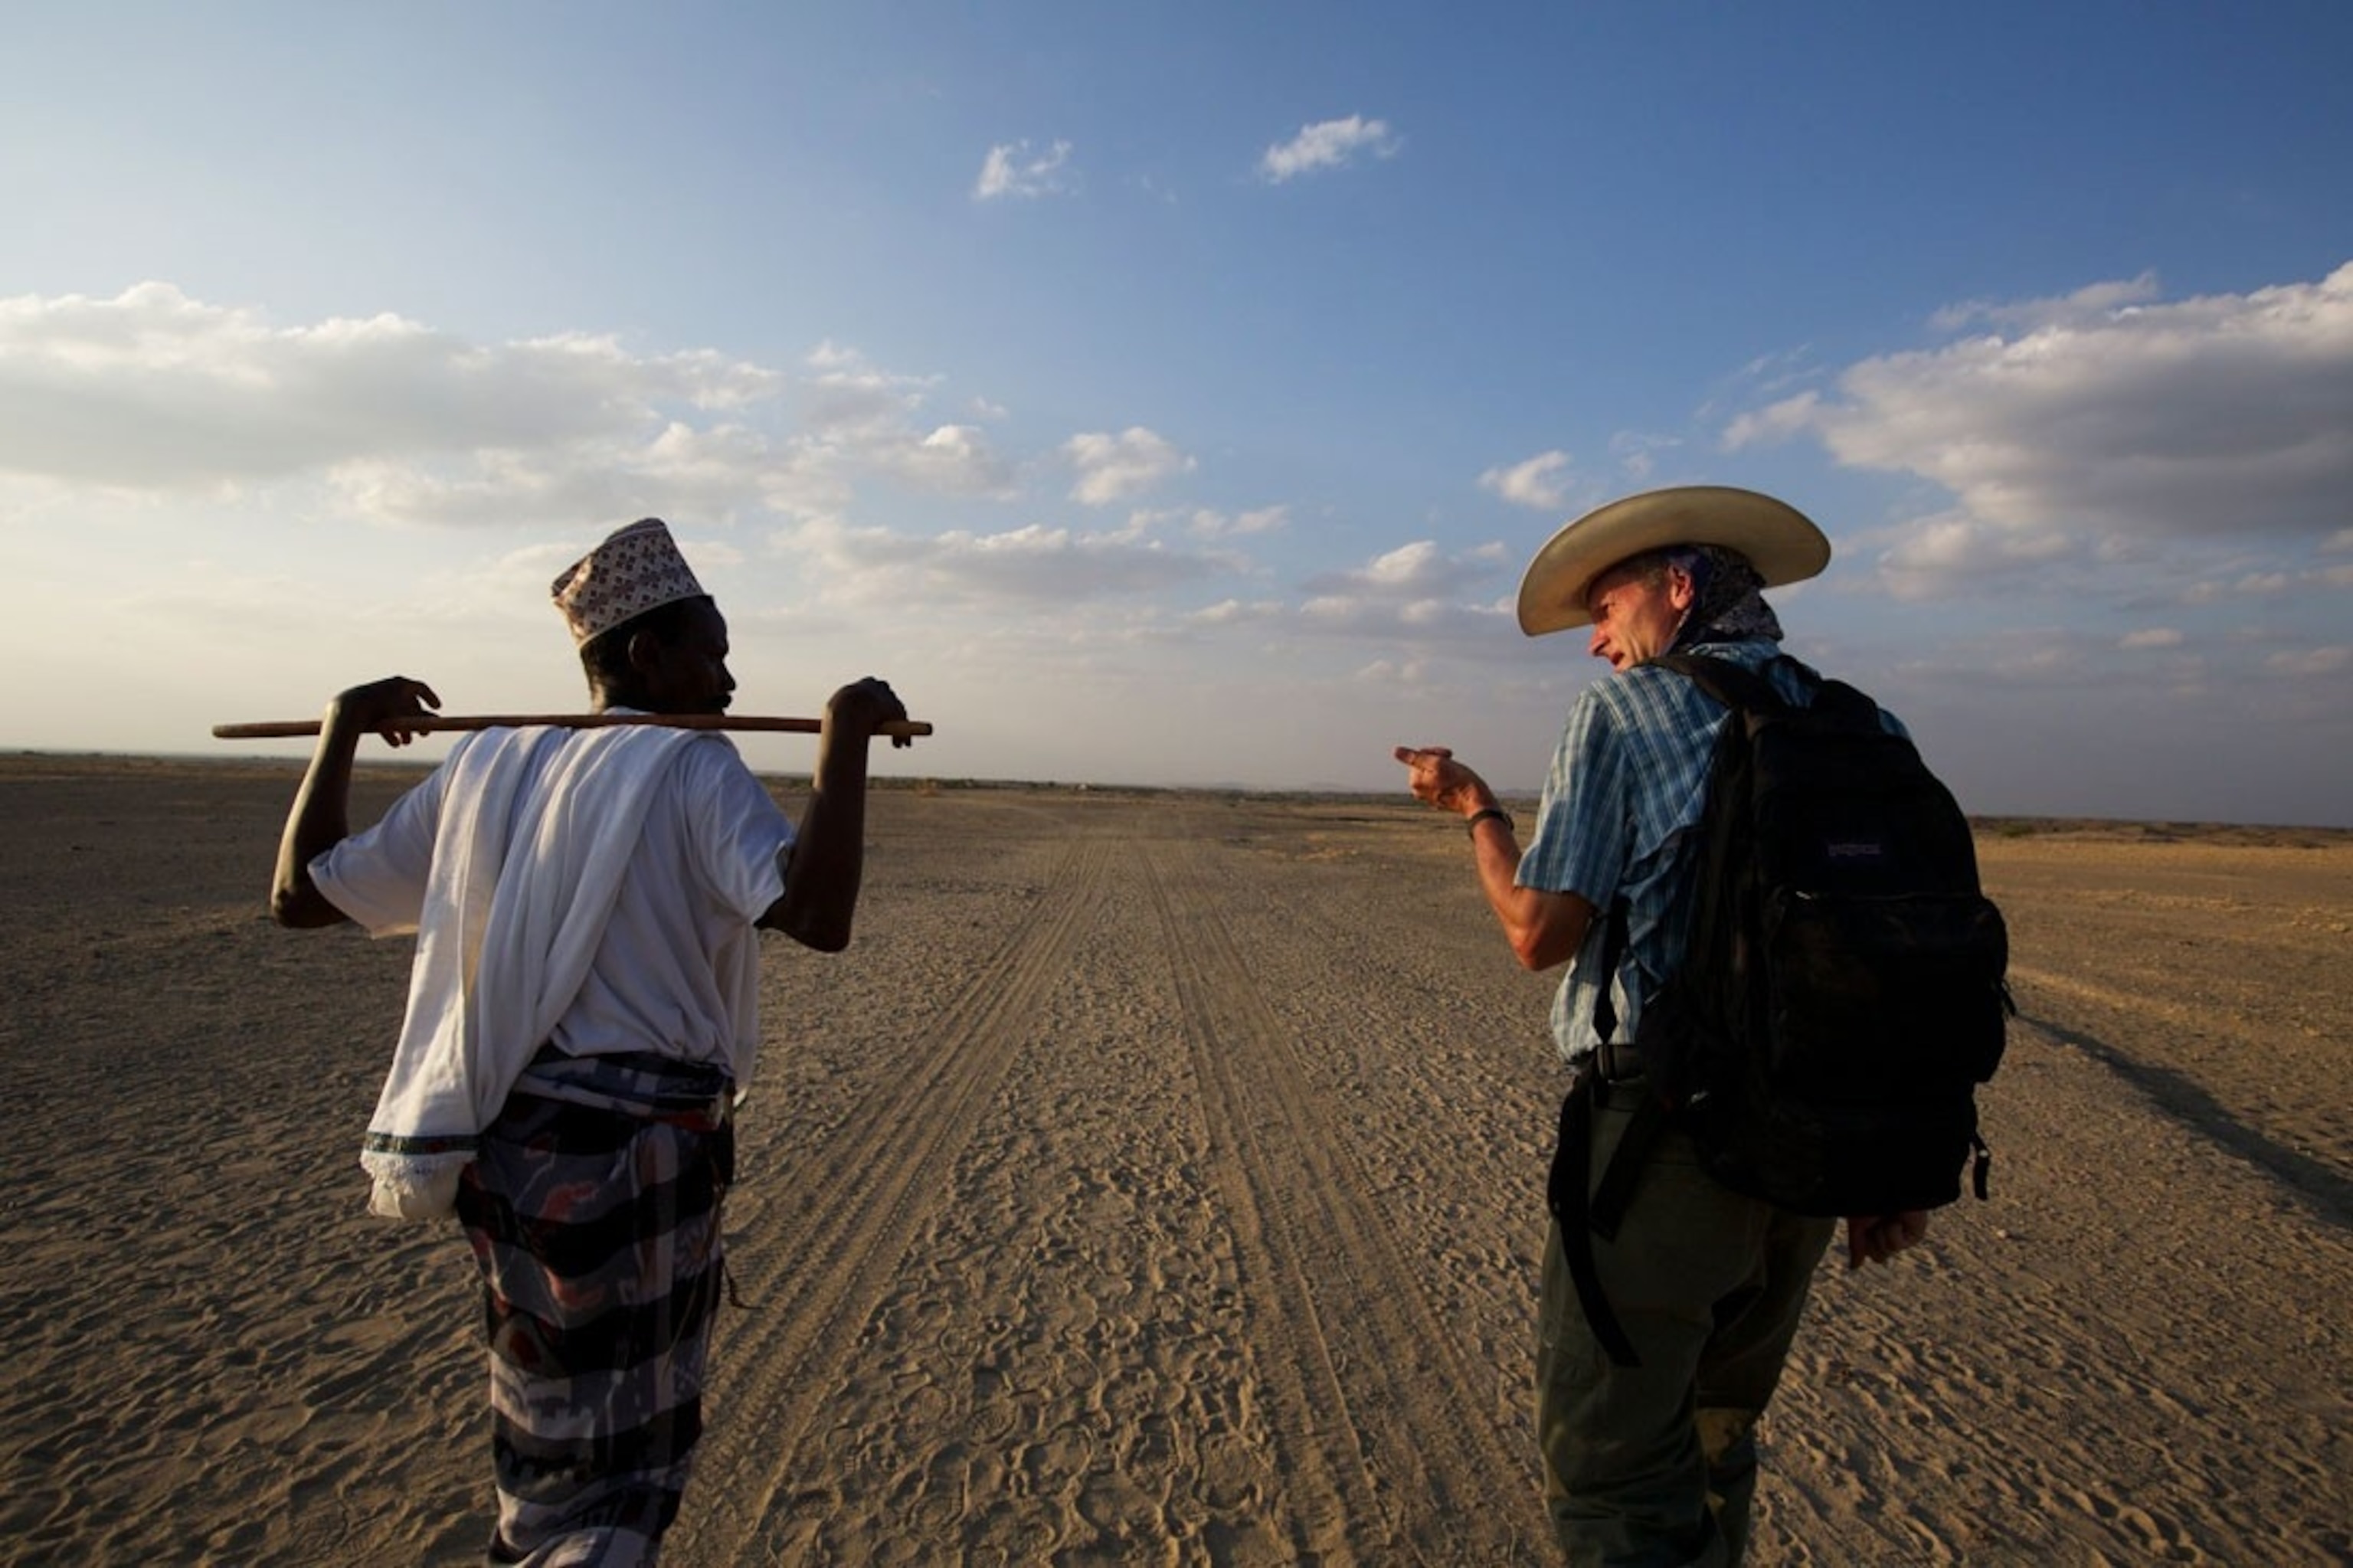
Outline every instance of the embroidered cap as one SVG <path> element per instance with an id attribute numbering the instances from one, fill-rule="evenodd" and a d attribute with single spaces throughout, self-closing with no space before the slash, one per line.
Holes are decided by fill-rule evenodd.
<path id="1" fill-rule="evenodd" d="M 619 529 L 558 577 L 550 588 L 554 602 L 566 620 L 576 646 L 652 609 L 681 599 L 706 595 L 661 519 L 647 518 Z"/>

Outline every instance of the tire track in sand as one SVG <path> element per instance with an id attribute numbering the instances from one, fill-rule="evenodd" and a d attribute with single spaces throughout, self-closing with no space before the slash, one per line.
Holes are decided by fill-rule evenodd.
<path id="1" fill-rule="evenodd" d="M 1544 1524 L 1535 1499 L 1516 1484 L 1528 1467 L 1465 1391 L 1488 1387 L 1491 1372 L 1464 1365 L 1329 1118 L 1308 1089 L 1287 1027 L 1269 1004 L 1199 873 L 1201 848 L 1166 840 L 1151 844 L 1143 861 L 1161 920 L 1215 1153 L 1214 1179 L 1230 1212 L 1251 1315 L 1253 1350 L 1282 1412 L 1275 1437 L 1305 1492 L 1293 1507 L 1301 1554 L 1358 1562 L 1532 1563 L 1543 1556 Z"/>
<path id="2" fill-rule="evenodd" d="M 703 1513 L 691 1554 L 700 1563 L 766 1561 L 760 1546 L 771 1511 L 797 1472 L 796 1457 L 818 1415 L 817 1392 L 834 1386 L 901 1260 L 931 1212 L 946 1199 L 953 1171 L 990 1097 L 1012 1064 L 1042 994 L 1062 976 L 1087 916 L 1104 898 L 1109 848 L 1082 840 L 1064 856 L 1025 922 L 1008 936 L 942 1013 L 943 1032 L 924 1044 L 923 1071 L 903 1071 L 858 1105 L 831 1135 L 763 1181 L 770 1199 L 764 1210 L 730 1220 L 764 1228 L 774 1239 L 760 1249 L 774 1264 L 765 1277 L 744 1282 L 748 1310 L 729 1311 L 730 1333 L 713 1358 L 719 1395 L 733 1409 L 758 1415 L 709 1432 L 697 1454 L 695 1491 L 731 1501 Z"/>

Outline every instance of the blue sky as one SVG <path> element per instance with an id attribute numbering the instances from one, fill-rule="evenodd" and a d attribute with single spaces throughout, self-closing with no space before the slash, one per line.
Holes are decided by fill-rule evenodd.
<path id="1" fill-rule="evenodd" d="M 455 712 L 576 708 L 582 686 L 545 584 L 609 527 L 668 517 L 732 619 L 744 711 L 809 713 L 844 679 L 884 673 L 940 733 L 885 766 L 917 776 L 1390 789 L 1393 742 L 1447 743 L 1506 788 L 1535 785 L 1574 693 L 1602 672 L 1576 634 L 1523 639 L 1509 610 L 1526 558 L 1569 515 L 1625 493 L 1680 482 L 1748 484 L 1799 504 L 1837 546 L 1828 575 L 1774 595 L 1796 652 L 1894 707 L 1974 811 L 2353 824 L 2353 21 L 2341 5 L 136 5 L 23 8 L 0 69 L 0 555 L 16 594 L 0 646 L 32 672 L 0 717 L 0 747 L 222 753 L 212 722 L 312 715 L 335 688 L 396 671 L 429 680 Z M 805 766 L 805 741 L 746 740 L 761 767 Z"/>

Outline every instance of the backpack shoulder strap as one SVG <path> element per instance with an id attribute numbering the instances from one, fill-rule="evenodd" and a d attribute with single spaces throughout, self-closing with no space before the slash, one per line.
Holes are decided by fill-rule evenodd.
<path id="1" fill-rule="evenodd" d="M 1713 655 L 1669 652 L 1649 662 L 1683 675 L 1724 707 L 1771 715 L 1788 711 L 1789 706 L 1763 674 L 1736 662 Z"/>
<path id="2" fill-rule="evenodd" d="M 1877 704 L 1866 694 L 1846 683 L 1826 677 L 1788 654 L 1777 654 L 1765 668 L 1785 663 L 1796 671 L 1811 694 L 1802 710 L 1784 699 L 1762 670 L 1753 670 L 1720 656 L 1670 652 L 1649 662 L 1685 676 L 1725 707 L 1768 717 L 1784 716 L 1801 711 L 1835 727 L 1866 729 L 1882 728 Z"/>
<path id="3" fill-rule="evenodd" d="M 1631 1175 L 1616 1181 L 1618 1164 L 1625 1163 L 1623 1142 L 1599 1194 L 1589 1190 L 1594 1111 L 1603 1090 L 1599 1074 L 1588 1065 L 1580 1070 L 1563 1101 L 1554 1158 L 1547 1178 L 1547 1204 L 1557 1225 L 1565 1264 L 1589 1330 L 1612 1362 L 1622 1367 L 1640 1366 L 1640 1357 L 1609 1303 L 1600 1279 L 1593 1248 L 1594 1234 L 1613 1239 L 1631 1193 Z M 1642 1130 L 1646 1151 L 1664 1117 L 1660 1109 Z M 1628 1166 L 1630 1171 L 1640 1169 L 1638 1160 Z M 1626 1136 L 1632 1137 L 1638 1128 L 1630 1125 Z"/>

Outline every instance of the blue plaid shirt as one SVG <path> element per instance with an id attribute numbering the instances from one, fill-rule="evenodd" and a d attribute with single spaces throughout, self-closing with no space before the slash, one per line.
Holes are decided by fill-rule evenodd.
<path id="1" fill-rule="evenodd" d="M 1610 983 L 1621 1042 L 1632 1038 L 1644 996 L 1653 991 L 1683 956 L 1689 920 L 1696 842 L 1713 751 L 1728 713 L 1688 679 L 1666 668 L 1641 664 L 1606 676 L 1580 694 L 1571 710 L 1547 777 L 1534 833 L 1515 873 L 1521 886 L 1582 895 L 1597 913 L 1554 1001 L 1550 1023 L 1562 1059 L 1574 1067 L 1599 1044 L 1593 1018 L 1600 984 Z M 1685 652 L 1715 655 L 1757 670 L 1781 652 L 1768 640 L 1694 645 Z M 1628 906 L 1628 945 L 1615 975 L 1601 976 L 1611 906 L 1621 897 Z M 1782 695 L 1801 705 L 1810 701 L 1810 673 L 1792 662 L 1774 666 L 1769 677 Z"/>

